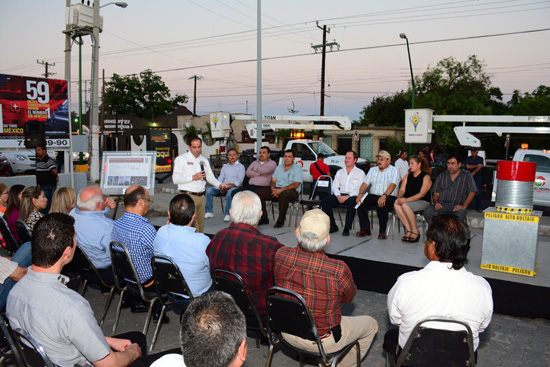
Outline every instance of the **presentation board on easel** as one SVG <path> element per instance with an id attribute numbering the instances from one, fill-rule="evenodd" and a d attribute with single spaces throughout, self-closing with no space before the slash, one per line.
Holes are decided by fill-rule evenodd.
<path id="1" fill-rule="evenodd" d="M 135 185 L 139 185 L 145 188 L 151 196 L 154 195 L 156 152 L 151 151 L 145 152 L 104 152 L 101 176 L 101 188 L 104 194 L 113 195 L 123 195 L 128 187 Z"/>

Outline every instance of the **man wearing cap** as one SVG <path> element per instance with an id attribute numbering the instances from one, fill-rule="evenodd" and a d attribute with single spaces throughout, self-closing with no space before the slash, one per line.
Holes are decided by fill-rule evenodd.
<path id="1" fill-rule="evenodd" d="M 208 160 L 202 154 L 202 140 L 196 136 L 190 138 L 188 147 L 189 151 L 177 157 L 174 164 L 172 180 L 174 184 L 178 185 L 178 189 L 181 193 L 189 195 L 192 199 L 195 205 L 196 211 L 195 210 L 196 217 L 194 225 L 198 233 L 202 233 L 204 228 L 205 206 L 206 201 L 205 196 L 205 191 L 206 181 L 216 188 L 228 191 L 229 187 L 226 183 L 220 183 L 215 177 L 212 171 Z"/>
<path id="2" fill-rule="evenodd" d="M 478 192 L 476 196 L 476 212 L 482 212 L 482 201 L 481 197 L 482 183 L 482 168 L 484 165 L 484 159 L 478 155 L 478 147 L 471 147 L 471 155 L 466 158 L 465 162 L 466 168 L 471 174 L 473 178 L 477 188 Z"/>
<path id="3" fill-rule="evenodd" d="M 330 225 L 329 217 L 319 209 L 313 209 L 305 213 L 296 232 L 298 246 L 294 248 L 283 247 L 277 251 L 274 262 L 275 285 L 298 292 L 305 300 L 311 312 L 320 336 L 325 352 L 330 353 L 337 351 L 355 340 L 359 341 L 361 358 L 365 356 L 378 329 L 377 321 L 369 316 L 342 316 L 340 304 L 351 302 L 356 294 L 356 288 L 349 267 L 342 261 L 329 258 L 324 250 L 330 241 L 329 229 Z M 312 352 L 319 351 L 316 342 L 283 333 L 283 338 L 289 343 L 299 348 Z M 356 352 L 350 351 L 338 365 L 344 367 L 356 365 Z"/>
<path id="4" fill-rule="evenodd" d="M 344 160 L 345 168 L 340 169 L 335 176 L 332 187 L 332 195 L 328 196 L 321 201 L 321 209 L 330 217 L 330 233 L 337 232 L 339 229 L 335 221 L 333 213 L 333 208 L 341 204 L 346 206 L 346 217 L 345 224 L 342 235 L 347 237 L 354 221 L 356 212 L 355 206 L 359 189 L 366 176 L 363 170 L 356 167 L 356 163 L 358 159 L 357 153 L 353 151 L 348 151 L 345 156 Z"/>
<path id="5" fill-rule="evenodd" d="M 389 211 L 393 208 L 397 193 L 397 186 L 399 183 L 399 174 L 396 168 L 390 165 L 391 157 L 389 152 L 382 150 L 377 155 L 377 162 L 376 166 L 370 169 L 363 183 L 360 188 L 356 203 L 360 205 L 357 210 L 360 224 L 360 230 L 357 234 L 358 237 L 363 237 L 371 234 L 370 227 L 370 222 L 368 216 L 368 209 L 376 208 L 379 221 L 379 239 L 386 239 L 386 228 L 389 215 Z M 364 200 L 363 198 L 368 190 L 368 194 Z"/>
<path id="6" fill-rule="evenodd" d="M 395 162 L 395 168 L 398 170 L 399 174 L 399 179 L 401 182 L 406 175 L 407 175 L 409 170 L 409 166 L 407 161 L 408 153 L 405 151 L 400 151 L 398 155 L 399 159 L 398 158 Z"/>
<path id="7" fill-rule="evenodd" d="M 330 176 L 330 170 L 327 164 L 324 163 L 324 155 L 321 153 L 319 153 L 316 162 L 310 165 L 309 171 L 312 177 L 312 182 L 310 188 L 310 193 L 313 190 L 319 178 L 324 175 Z M 315 194 L 319 196 L 320 200 L 328 194 Z M 311 199 L 315 199 L 315 197 L 311 197 Z"/>

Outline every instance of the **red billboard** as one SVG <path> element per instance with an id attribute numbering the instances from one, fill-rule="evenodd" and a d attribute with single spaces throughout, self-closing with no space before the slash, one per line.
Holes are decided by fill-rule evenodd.
<path id="1" fill-rule="evenodd" d="M 30 121 L 44 121 L 46 134 L 46 140 L 48 147 L 69 147 L 69 122 L 68 89 L 66 80 L 51 79 L 0 74 L 0 147 L 4 148 L 11 147 L 23 147 L 24 125 Z"/>

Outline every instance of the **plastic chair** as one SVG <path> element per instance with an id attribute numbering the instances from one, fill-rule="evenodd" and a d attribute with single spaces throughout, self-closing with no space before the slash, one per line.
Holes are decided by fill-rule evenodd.
<path id="1" fill-rule="evenodd" d="M 95 274 L 95 275 L 99 281 L 99 284 L 104 287 L 110 289 L 108 298 L 106 302 L 102 316 L 101 316 L 99 325 L 102 326 L 113 298 L 114 298 L 115 286 L 106 284 L 102 277 L 79 243 L 77 243 L 74 256 L 71 264 L 74 264 L 74 268 L 79 274 L 83 280 L 83 284 L 82 289 L 80 293 L 83 296 L 87 286 L 88 282 L 87 277 L 91 274 Z"/>
<path id="2" fill-rule="evenodd" d="M 20 244 L 16 241 L 7 224 L 7 223 L 3 217 L 0 217 L 0 233 L 1 233 L 4 240 L 6 246 L 6 250 L 12 255 L 16 252 L 19 247 Z"/>
<path id="3" fill-rule="evenodd" d="M 165 313 L 167 306 L 173 305 L 182 308 L 182 313 L 186 306 L 180 306 L 177 302 L 172 302 L 167 296 L 168 293 L 175 297 L 187 296 L 190 303 L 194 300 L 193 295 L 182 274 L 178 266 L 168 258 L 160 256 L 153 256 L 152 261 L 153 277 L 158 299 L 162 305 L 160 316 L 155 330 L 150 348 L 150 351 L 152 351 L 156 342 Z"/>
<path id="4" fill-rule="evenodd" d="M 149 297 L 146 293 L 138 278 L 137 273 L 131 259 L 131 257 L 126 248 L 123 244 L 115 241 L 110 242 L 110 250 L 116 288 L 120 290 L 120 298 L 116 313 L 112 334 L 115 334 L 122 306 L 123 297 L 126 292 L 135 297 L 140 297 L 145 302 L 149 304 L 147 315 L 143 331 L 143 334 L 146 335 L 151 318 L 153 307 L 158 298 L 156 297 Z"/>
<path id="5" fill-rule="evenodd" d="M 279 287 L 273 287 L 268 290 L 266 303 L 267 311 L 267 331 L 269 346 L 266 367 L 270 367 L 272 359 L 274 347 L 279 344 L 282 344 L 298 353 L 300 357 L 300 364 L 302 364 L 304 356 L 317 358 L 322 365 L 336 367 L 340 359 L 344 356 L 355 346 L 357 354 L 357 366 L 361 365 L 360 347 L 357 340 L 337 352 L 327 354 L 324 350 L 321 339 L 312 316 L 304 298 L 294 291 Z M 314 353 L 300 349 L 285 341 L 280 332 L 282 332 L 296 336 L 316 342 L 319 353 Z"/>
<path id="6" fill-rule="evenodd" d="M 242 277 L 237 273 L 222 269 L 215 269 L 213 273 L 214 289 L 216 290 L 225 292 L 231 295 L 247 319 L 247 328 L 255 333 L 256 337 L 256 345 L 258 349 L 260 346 L 260 335 L 267 340 L 267 336 L 264 324 L 254 304 L 250 293 Z"/>
<path id="7" fill-rule="evenodd" d="M 47 367 L 54 367 L 56 366 L 46 354 L 42 346 L 33 338 L 22 329 L 14 329 L 13 332 L 15 341 L 19 351 L 23 358 L 26 367 L 36 367 L 40 366 Z M 23 345 L 22 339 L 25 343 Z"/>
<path id="8" fill-rule="evenodd" d="M 22 244 L 31 241 L 31 236 L 30 231 L 26 223 L 18 219 L 15 223 L 19 239 L 19 244 Z"/>
<path id="9" fill-rule="evenodd" d="M 475 367 L 475 354 L 473 344 L 473 335 L 470 326 L 466 323 L 461 321 L 445 318 L 430 318 L 419 322 L 412 331 L 408 340 L 396 361 L 394 356 L 390 353 L 386 353 L 386 366 L 392 366 L 399 367 L 403 366 L 416 367 L 442 366 L 457 367 L 462 366 L 471 367 Z M 462 330 L 456 331 L 431 328 L 423 325 L 431 322 L 436 322 L 457 325 L 467 330 Z"/>

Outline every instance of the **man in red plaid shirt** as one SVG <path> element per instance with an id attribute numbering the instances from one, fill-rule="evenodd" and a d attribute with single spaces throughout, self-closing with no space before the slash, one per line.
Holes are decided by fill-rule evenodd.
<path id="1" fill-rule="evenodd" d="M 292 290 L 303 296 L 311 312 L 320 335 L 325 352 L 329 353 L 336 352 L 357 339 L 360 345 L 361 359 L 365 356 L 378 329 L 377 321 L 369 316 L 342 316 L 340 307 L 340 303 L 348 303 L 352 301 L 356 293 L 356 289 L 350 269 L 343 261 L 331 259 L 327 256 L 324 250 L 330 240 L 329 232 L 330 222 L 329 216 L 319 209 L 306 211 L 295 233 L 299 244 L 296 248 L 283 248 L 278 251 L 275 257 L 275 285 Z M 283 333 L 283 338 L 292 345 L 307 351 L 318 352 L 316 342 Z M 344 367 L 356 365 L 355 353 L 350 351 L 337 366 Z"/>
<path id="2" fill-rule="evenodd" d="M 232 223 L 229 227 L 216 233 L 205 252 L 209 258 L 211 271 L 222 269 L 238 273 L 243 279 L 251 293 L 252 298 L 260 316 L 266 315 L 265 296 L 268 289 L 274 285 L 273 259 L 278 249 L 284 247 L 275 237 L 263 235 L 256 229 L 262 214 L 260 197 L 252 191 L 245 190 L 236 194 L 233 198 L 230 213 Z"/>

